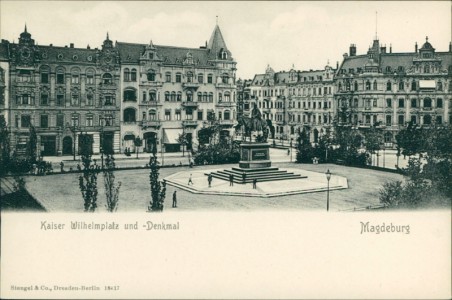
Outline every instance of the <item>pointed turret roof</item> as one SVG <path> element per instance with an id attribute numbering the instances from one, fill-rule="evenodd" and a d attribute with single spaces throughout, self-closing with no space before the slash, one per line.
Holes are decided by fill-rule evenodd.
<path id="1" fill-rule="evenodd" d="M 212 52 L 217 53 L 223 48 L 225 50 L 227 50 L 226 44 L 223 37 L 220 29 L 218 25 L 216 25 L 214 30 L 208 43 L 207 48 L 211 50 Z"/>

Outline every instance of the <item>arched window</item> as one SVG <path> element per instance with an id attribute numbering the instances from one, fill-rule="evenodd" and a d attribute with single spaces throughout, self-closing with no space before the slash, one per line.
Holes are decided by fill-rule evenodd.
<path id="1" fill-rule="evenodd" d="M 102 78 L 103 82 L 103 84 L 112 84 L 112 75 L 108 73 L 104 73 L 106 74 L 103 74 Z"/>
<path id="2" fill-rule="evenodd" d="M 211 91 L 209 94 L 209 102 L 213 102 L 213 94 Z"/>
<path id="3" fill-rule="evenodd" d="M 365 86 L 366 86 L 366 90 L 370 90 L 371 88 L 371 84 L 369 80 L 367 80 Z"/>
<path id="4" fill-rule="evenodd" d="M 46 106 L 49 105 L 49 94 L 47 89 L 45 89 L 41 92 L 40 103 L 42 106 Z"/>
<path id="5" fill-rule="evenodd" d="M 219 102 L 222 102 L 223 98 L 222 100 L 222 95 L 221 91 L 218 95 L 218 98 Z"/>
<path id="6" fill-rule="evenodd" d="M 165 92 L 165 101 L 170 101 L 170 92 L 166 91 L 168 92 Z"/>
<path id="7" fill-rule="evenodd" d="M 151 109 L 150 111 L 149 109 L 149 119 L 150 121 L 154 121 L 157 120 L 157 116 L 156 118 L 157 115 L 155 110 Z"/>
<path id="8" fill-rule="evenodd" d="M 150 92 L 149 90 L 149 101 L 157 101 L 157 95 L 155 90 L 151 90 Z"/>
<path id="9" fill-rule="evenodd" d="M 378 81 L 374 80 L 373 85 L 373 90 L 377 90 L 377 82 Z"/>
<path id="10" fill-rule="evenodd" d="M 356 80 L 354 83 L 354 91 L 358 91 L 358 83 Z"/>
<path id="11" fill-rule="evenodd" d="M 209 100 L 208 101 L 208 96 L 207 92 L 204 92 L 203 95 L 203 100 L 204 102 L 208 102 Z"/>
<path id="12" fill-rule="evenodd" d="M 230 100 L 230 92 L 225 92 L 224 95 L 224 101 L 226 102 L 230 102 L 231 98 Z"/>
<path id="13" fill-rule="evenodd" d="M 59 67 L 58 69 L 57 67 L 56 74 L 56 83 L 59 84 L 65 84 L 65 72 L 63 68 Z"/>
<path id="14" fill-rule="evenodd" d="M 150 81 L 155 81 L 156 75 L 154 70 L 148 70 L 147 75 L 147 80 Z"/>
<path id="15" fill-rule="evenodd" d="M 202 101 L 202 94 L 203 93 L 199 92 L 197 94 L 197 101 L 200 102 Z"/>
<path id="16" fill-rule="evenodd" d="M 132 88 L 126 88 L 123 93 L 123 101 L 137 101 L 137 94 L 136 89 Z M 142 100 L 145 101 L 145 99 Z"/>
<path id="17" fill-rule="evenodd" d="M 182 101 L 182 93 L 181 92 L 177 92 L 177 101 Z"/>
<path id="18" fill-rule="evenodd" d="M 188 102 L 192 102 L 193 100 L 193 95 L 192 91 L 187 91 L 186 94 L 186 98 Z"/>
<path id="19" fill-rule="evenodd" d="M 411 90 L 414 91 L 418 88 L 417 87 L 416 81 L 413 80 L 411 84 Z"/>
<path id="20" fill-rule="evenodd" d="M 130 77 L 130 72 L 129 68 L 125 68 L 124 71 L 124 80 L 125 82 L 129 82 L 131 78 Z"/>
<path id="21" fill-rule="evenodd" d="M 174 101 L 172 102 L 176 101 L 176 93 L 175 92 L 171 92 L 171 101 Z"/>
<path id="22" fill-rule="evenodd" d="M 136 120 L 136 110 L 133 108 L 126 108 L 123 114 L 124 122 L 135 122 Z"/>
<path id="23" fill-rule="evenodd" d="M 86 84 L 90 85 L 93 84 L 94 84 L 94 77 L 95 71 L 92 69 L 88 69 L 86 72 Z"/>
<path id="24" fill-rule="evenodd" d="M 134 67 L 131 71 L 131 80 L 132 82 L 136 82 L 137 80 L 137 71 Z"/>
<path id="25" fill-rule="evenodd" d="M 389 80 L 386 85 L 386 91 L 391 91 L 392 89 L 392 84 Z"/>
<path id="26" fill-rule="evenodd" d="M 71 69 L 71 84 L 80 84 L 80 69 L 78 68 L 75 68 Z"/>

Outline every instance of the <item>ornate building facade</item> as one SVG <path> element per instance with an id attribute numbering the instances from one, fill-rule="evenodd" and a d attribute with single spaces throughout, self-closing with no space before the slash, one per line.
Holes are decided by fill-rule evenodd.
<path id="1" fill-rule="evenodd" d="M 273 126 L 275 126 L 275 139 L 280 140 L 282 142 L 286 140 L 291 141 L 296 139 L 299 131 L 305 129 L 310 136 L 311 142 L 317 143 L 319 138 L 332 124 L 335 110 L 334 103 L 334 78 L 335 70 L 328 65 L 322 70 L 297 71 L 293 67 L 290 71 L 276 72 L 268 65 L 265 74 L 256 74 L 250 86 L 250 97 L 255 104 L 262 110 L 264 118 L 272 121 Z"/>
<path id="2" fill-rule="evenodd" d="M 181 146 L 179 136 L 185 134 L 188 151 L 197 144 L 197 132 L 209 118 L 215 117 L 224 127 L 225 132 L 230 135 L 236 116 L 236 88 L 235 79 L 236 63 L 226 45 L 218 24 L 214 30 L 208 43 L 200 48 L 189 48 L 154 45 L 152 41 L 148 44 L 135 44 L 118 42 L 116 46 L 120 53 L 122 61 L 121 68 L 121 92 L 122 96 L 121 107 L 121 149 L 134 149 L 133 141 L 137 136 L 144 141 L 144 150 L 148 152 L 157 151 L 179 151 Z"/>
<path id="3" fill-rule="evenodd" d="M 79 154 L 79 134 L 89 134 L 93 141 L 93 152 L 123 152 L 127 149 L 133 151 L 135 137 L 144 141 L 144 150 L 153 152 L 162 142 L 162 151 L 180 151 L 179 135 L 185 133 L 189 149 L 196 141 L 197 131 L 203 127 L 208 118 L 217 119 L 224 128 L 224 134 L 229 134 L 236 118 L 236 94 L 235 79 L 236 63 L 226 45 L 217 24 L 208 43 L 200 48 L 187 48 L 155 45 L 151 42 L 147 44 L 113 43 L 107 34 L 101 48 L 75 48 L 73 44 L 63 47 L 37 45 L 26 27 L 17 44 L 2 40 L 0 47 L 0 113 L 7 121 L 11 134 L 11 145 L 19 154 L 25 151 L 30 135 L 30 126 L 34 127 L 37 134 L 38 154 L 45 156 Z"/>
<path id="4" fill-rule="evenodd" d="M 37 136 L 38 154 L 43 155 L 68 155 L 78 151 L 79 137 L 81 133 L 91 135 L 93 142 L 93 153 L 99 153 L 101 146 L 107 152 L 119 151 L 119 124 L 120 96 L 119 91 L 120 63 L 119 53 L 113 46 L 112 41 L 108 38 L 104 41 L 101 49 L 77 48 L 72 44 L 68 47 L 45 46 L 37 45 L 26 28 L 20 35 L 18 44 L 2 40 L 2 47 L 6 48 L 9 65 L 9 95 L 5 109 L 12 139 L 11 146 L 19 153 L 24 152 L 29 138 L 29 129 L 31 125 L 35 128 Z"/>
<path id="5" fill-rule="evenodd" d="M 452 91 L 452 47 L 450 43 L 448 52 L 437 52 L 427 39 L 419 50 L 416 42 L 414 52 L 404 53 L 392 53 L 392 47 L 387 51 L 386 46 L 381 46 L 377 37 L 365 55 L 356 55 L 356 46 L 351 44 L 349 53 L 344 53 L 344 59 L 335 76 L 336 89 L 335 100 L 337 104 L 337 115 L 339 124 L 350 125 L 363 130 L 375 125 L 383 131 L 385 147 L 394 147 L 396 133 L 411 121 L 422 126 L 428 126 L 434 123 L 439 124 L 451 123 Z"/>

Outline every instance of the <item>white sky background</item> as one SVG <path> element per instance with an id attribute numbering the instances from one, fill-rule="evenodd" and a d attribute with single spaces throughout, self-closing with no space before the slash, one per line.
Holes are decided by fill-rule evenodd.
<path id="1" fill-rule="evenodd" d="M 215 25 L 216 15 L 228 48 L 238 63 L 237 78 L 251 78 L 257 73 L 263 73 L 268 63 L 276 71 L 289 70 L 294 63 L 296 70 L 322 69 L 328 61 L 334 68 L 337 61 L 341 62 L 343 53 L 347 52 L 351 43 L 357 44 L 357 54 L 365 54 L 375 35 L 375 12 L 378 11 L 378 36 L 381 44 L 392 45 L 393 52 L 413 52 L 416 40 L 421 48 L 426 35 L 437 51 L 447 51 L 451 36 L 451 1 L 430 2 L 372 2 L 368 1 L 356 2 L 259 2 L 255 1 L 247 2 L 206 2 L 106 1 L 1 1 L 0 2 L 0 38 L 17 42 L 26 22 L 29 31 L 38 44 L 62 46 L 75 42 L 75 47 L 100 47 L 108 31 L 113 41 L 148 43 L 152 38 L 153 44 L 192 47 L 199 47 L 209 39 Z"/>

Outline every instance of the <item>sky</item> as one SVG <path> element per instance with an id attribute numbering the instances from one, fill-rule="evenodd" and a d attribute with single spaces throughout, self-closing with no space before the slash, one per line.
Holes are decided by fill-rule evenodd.
<path id="1" fill-rule="evenodd" d="M 0 5 L 0 38 L 17 42 L 26 22 L 28 30 L 38 44 L 62 46 L 74 43 L 76 47 L 100 47 L 108 32 L 111 40 L 124 42 L 149 43 L 151 39 L 155 45 L 167 45 L 199 48 L 209 39 L 217 21 L 228 47 L 237 63 L 237 78 L 250 79 L 256 74 L 264 73 L 268 64 L 277 72 L 294 68 L 298 70 L 323 69 L 328 62 L 334 67 L 340 62 L 352 43 L 357 45 L 357 54 L 365 54 L 377 34 L 379 40 L 394 52 L 412 52 L 416 41 L 421 48 L 427 35 L 436 51 L 447 51 L 451 37 L 451 2 L 447 1 L 399 1 L 382 2 L 362 1 L 309 2 L 305 1 L 174 1 L 168 2 L 146 1 L 9 1 L 1 0 Z"/>

